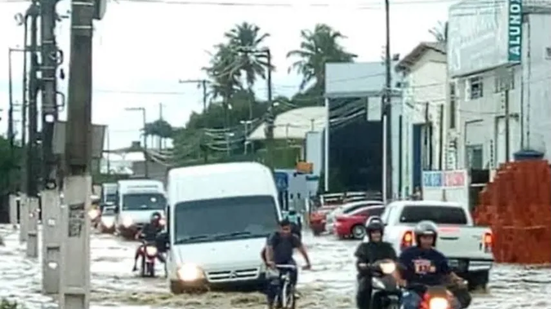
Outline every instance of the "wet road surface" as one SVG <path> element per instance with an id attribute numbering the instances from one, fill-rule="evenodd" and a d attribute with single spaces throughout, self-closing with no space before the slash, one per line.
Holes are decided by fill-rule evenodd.
<path id="1" fill-rule="evenodd" d="M 124 309 L 167 308 L 188 308 L 207 309 L 265 308 L 264 296 L 259 293 L 207 293 L 200 295 L 173 295 L 169 292 L 166 280 L 162 278 L 144 279 L 131 272 L 135 250 L 138 243 L 123 241 L 111 235 L 93 234 L 91 243 L 92 263 L 91 267 L 92 279 L 92 309 L 99 309 L 116 307 Z M 318 309 L 335 308 L 354 308 L 355 274 L 353 252 L 358 242 L 337 240 L 330 236 L 316 237 L 306 235 L 304 241 L 308 248 L 313 266 L 313 270 L 301 272 L 299 278 L 299 290 L 302 296 L 298 303 L 298 308 Z M 497 265 L 492 271 L 490 291 L 484 294 L 475 294 L 471 309 L 485 309 L 551 308 L 551 270 L 546 268 Z M 28 309 L 56 308 L 55 298 L 41 295 L 41 260 L 25 258 L 25 244 L 20 245 L 18 241 L 18 232 L 14 232 L 11 227 L 1 226 L 0 234 L 5 240 L 5 246 L 0 248 L 0 297 L 6 297 L 23 302 Z M 163 274 L 162 266 L 158 264 L 159 274 Z M 303 263 L 299 256 L 299 264 Z"/>

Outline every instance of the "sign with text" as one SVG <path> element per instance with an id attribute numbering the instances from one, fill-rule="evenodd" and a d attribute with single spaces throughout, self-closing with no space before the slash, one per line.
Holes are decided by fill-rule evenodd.
<path id="1" fill-rule="evenodd" d="M 509 62 L 513 62 L 520 63 L 522 54 L 522 22 L 523 18 L 522 15 L 523 11 L 522 0 L 508 0 L 508 58 Z"/>
<path id="2" fill-rule="evenodd" d="M 450 188 L 457 187 L 464 187 L 467 183 L 467 171 L 463 170 L 459 170 L 455 171 L 423 171 L 423 188 L 434 187 L 446 187 Z"/>

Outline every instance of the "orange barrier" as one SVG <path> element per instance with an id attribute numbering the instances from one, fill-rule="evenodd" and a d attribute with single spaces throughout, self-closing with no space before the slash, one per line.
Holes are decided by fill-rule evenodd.
<path id="1" fill-rule="evenodd" d="M 493 249 L 496 261 L 502 263 L 535 264 L 551 264 L 551 170 L 548 161 L 539 160 L 513 162 L 501 165 L 495 178 L 480 194 L 479 205 L 475 208 L 474 216 L 477 224 L 484 225 L 491 227 L 494 235 Z"/>

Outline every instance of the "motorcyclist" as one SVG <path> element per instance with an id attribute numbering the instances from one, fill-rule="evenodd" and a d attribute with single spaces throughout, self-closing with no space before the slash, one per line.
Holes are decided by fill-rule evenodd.
<path id="1" fill-rule="evenodd" d="M 449 282 L 454 282 L 461 285 L 464 280 L 451 271 L 446 257 L 439 251 L 435 249 L 438 232 L 437 225 L 430 221 L 420 221 L 414 229 L 416 245 L 408 248 L 403 251 L 399 257 L 403 282 L 407 289 L 403 296 L 403 300 L 404 309 L 418 309 L 422 300 L 423 287 L 446 285 Z M 462 307 L 457 298 L 452 297 L 451 305 L 453 309 L 459 309 Z"/>
<path id="2" fill-rule="evenodd" d="M 397 260 L 397 255 L 394 249 L 390 243 L 382 241 L 384 230 L 384 225 L 380 218 L 372 218 L 368 223 L 366 227 L 366 234 L 370 242 L 362 242 L 357 248 L 355 252 L 357 272 L 358 286 L 356 297 L 357 309 L 368 309 L 371 307 L 372 285 L 371 273 L 367 267 L 377 261 L 386 259 Z M 379 309 L 380 305 L 379 300 L 373 300 L 373 309 Z"/>
<path id="3" fill-rule="evenodd" d="M 262 254 L 262 257 L 267 266 L 271 268 L 276 268 L 276 265 L 287 264 L 296 265 L 293 255 L 294 249 L 298 249 L 306 262 L 304 269 L 310 269 L 311 265 L 309 257 L 299 237 L 292 233 L 291 224 L 288 219 L 283 219 L 279 224 L 279 230 L 269 236 L 265 249 Z M 268 283 L 267 295 L 269 308 L 273 308 L 273 303 L 275 296 L 275 292 Z M 292 283 L 295 288 L 298 278 L 298 270 L 291 271 L 291 279 Z"/>
<path id="4" fill-rule="evenodd" d="M 145 225 L 141 231 L 136 234 L 135 238 L 140 239 L 144 241 L 137 249 L 135 255 L 134 265 L 132 270 L 133 272 L 137 271 L 137 262 L 143 251 L 142 248 L 148 243 L 156 243 L 157 237 L 159 233 L 163 230 L 163 225 L 161 224 L 162 216 L 159 212 L 156 212 L 151 215 L 150 223 Z M 165 261 L 164 257 L 160 254 L 158 254 L 157 257 L 163 264 Z"/>

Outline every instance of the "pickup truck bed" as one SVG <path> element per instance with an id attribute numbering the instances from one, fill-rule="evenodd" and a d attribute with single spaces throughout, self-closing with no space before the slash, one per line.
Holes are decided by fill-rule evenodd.
<path id="1" fill-rule="evenodd" d="M 494 259 L 491 249 L 492 241 L 492 230 L 486 227 L 474 226 L 471 216 L 467 208 L 456 203 L 433 201 L 399 201 L 388 204 L 381 218 L 386 223 L 384 240 L 391 243 L 398 254 L 408 246 L 415 245 L 413 231 L 416 224 L 420 221 L 427 220 L 435 222 L 438 227 L 438 238 L 435 247 L 448 258 L 450 266 L 457 274 L 467 279 L 474 288 L 480 286 L 485 287 L 488 281 L 488 274 L 493 265 Z"/>

